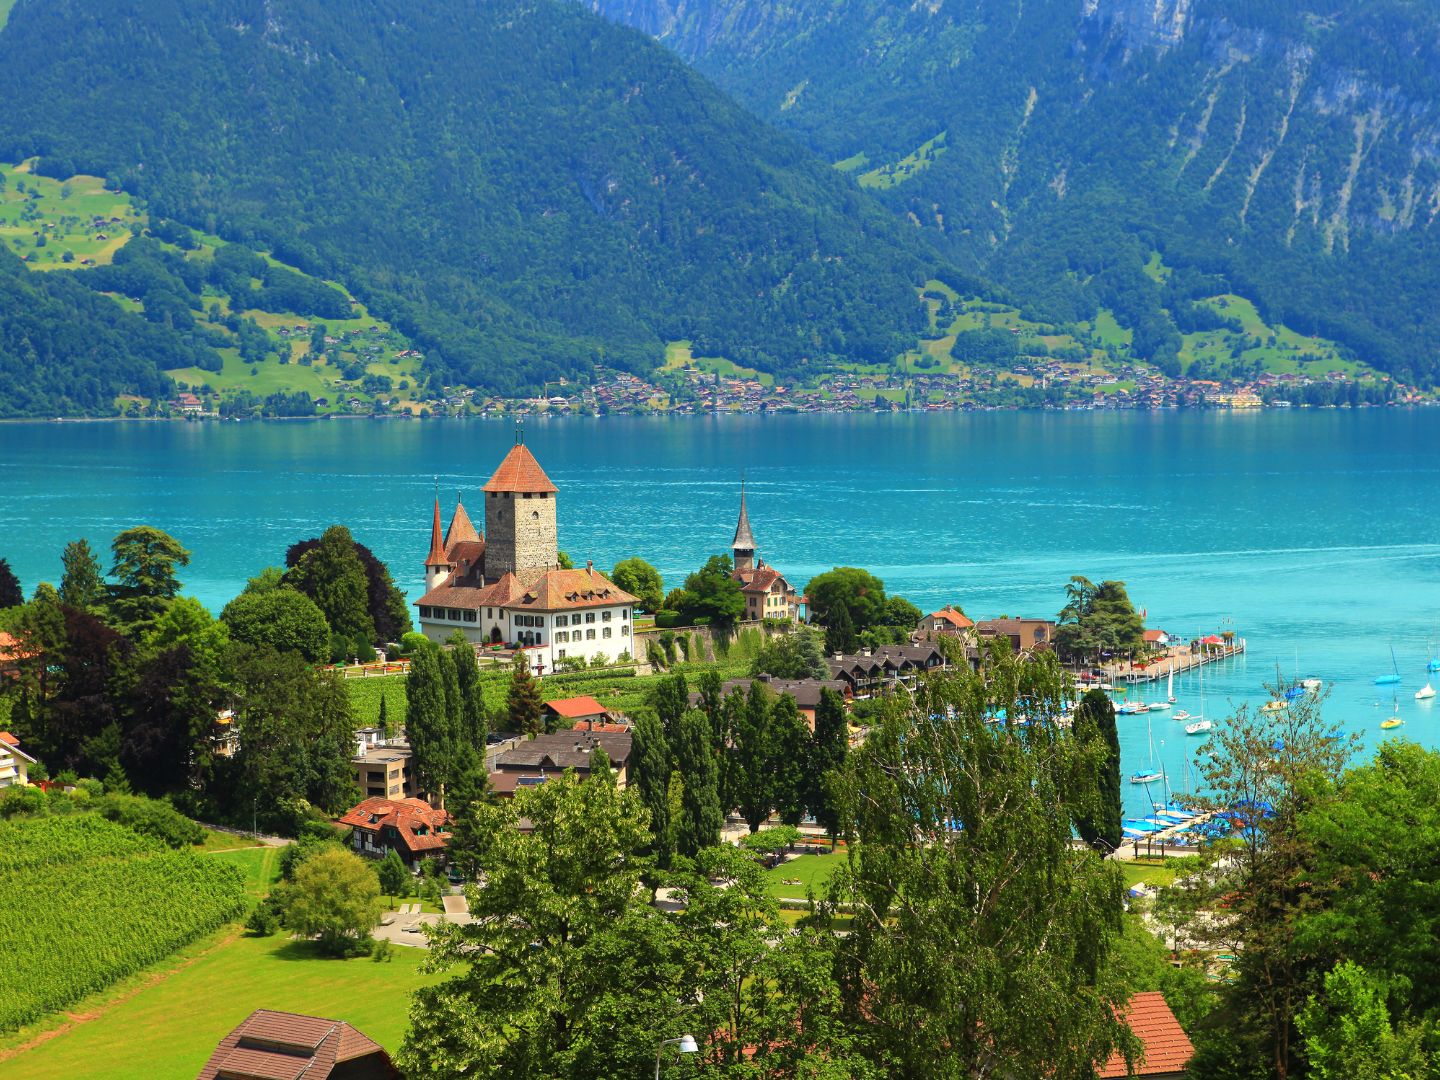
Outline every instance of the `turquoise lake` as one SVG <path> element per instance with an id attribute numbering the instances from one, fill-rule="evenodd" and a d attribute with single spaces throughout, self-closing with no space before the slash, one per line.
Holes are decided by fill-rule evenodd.
<path id="1" fill-rule="evenodd" d="M 835 565 L 865 566 L 925 610 L 953 601 L 972 617 L 1055 615 L 1069 575 L 1123 579 L 1151 625 L 1185 636 L 1232 629 L 1249 642 L 1246 659 L 1206 668 L 1206 714 L 1219 719 L 1233 702 L 1263 700 L 1266 677 L 1320 676 L 1333 688 L 1326 712 L 1376 745 L 1395 690 L 1372 684 L 1398 658 L 1400 734 L 1428 745 L 1440 745 L 1440 709 L 1413 699 L 1440 644 L 1440 410 L 1271 412 L 1063 413 L 568 419 L 530 422 L 525 439 L 559 488 L 560 547 L 603 568 L 636 553 L 658 565 L 669 586 L 731 541 L 743 469 L 759 554 L 799 584 Z M 30 592 L 39 579 L 58 581 L 63 544 L 82 535 L 102 550 L 118 530 L 144 522 L 172 532 L 194 553 L 184 588 L 216 611 L 264 566 L 282 563 L 286 546 L 341 521 L 382 558 L 413 599 L 420 590 L 436 476 L 447 520 L 457 489 L 479 516 L 479 490 L 515 436 L 509 423 L 376 421 L 237 423 L 0 424 L 0 549 Z M 1157 712 L 1149 725 L 1174 787 L 1183 788 L 1184 760 L 1201 743 Z M 1147 718 L 1120 718 L 1126 773 L 1148 764 Z M 1178 708 L 1200 713 L 1198 684 L 1188 679 L 1177 686 Z M 1147 805 L 1144 791 L 1125 785 L 1130 810 Z"/>

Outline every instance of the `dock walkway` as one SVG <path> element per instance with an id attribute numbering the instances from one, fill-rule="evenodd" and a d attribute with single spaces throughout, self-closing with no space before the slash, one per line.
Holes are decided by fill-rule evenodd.
<path id="1" fill-rule="evenodd" d="M 1131 662 L 1112 663 L 1102 668 L 1106 680 L 1115 685 L 1157 682 L 1167 678 L 1172 668 L 1177 675 L 1189 670 L 1230 659 L 1243 654 L 1246 648 L 1245 639 L 1238 639 L 1231 644 L 1219 645 L 1202 645 L 1200 649 L 1193 651 L 1189 645 L 1174 646 L 1153 661 L 1143 665 Z"/>

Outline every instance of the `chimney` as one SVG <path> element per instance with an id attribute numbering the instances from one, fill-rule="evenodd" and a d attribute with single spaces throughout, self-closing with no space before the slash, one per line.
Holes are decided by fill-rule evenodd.
<path id="1" fill-rule="evenodd" d="M 593 560 L 587 560 L 587 572 L 593 573 Z"/>

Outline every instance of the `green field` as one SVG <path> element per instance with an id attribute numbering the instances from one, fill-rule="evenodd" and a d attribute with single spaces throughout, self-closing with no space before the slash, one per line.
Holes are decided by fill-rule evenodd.
<path id="1" fill-rule="evenodd" d="M 1172 884 L 1177 873 L 1174 869 L 1161 863 L 1147 863 L 1116 860 L 1121 868 L 1127 889 L 1142 883 L 1148 886 L 1166 886 Z"/>
<path id="2" fill-rule="evenodd" d="M 282 847 L 258 846 L 238 847 L 211 853 L 210 857 L 238 867 L 244 876 L 246 893 L 253 900 L 258 900 L 264 896 L 279 877 L 279 859 Z"/>
<path id="3" fill-rule="evenodd" d="M 823 896 L 826 884 L 837 868 L 842 865 L 846 857 L 844 851 L 822 855 L 801 855 L 765 872 L 771 893 L 778 898 L 803 899 L 807 898 L 807 890 L 819 897 Z M 801 884 L 788 884 L 797 881 Z"/>
<path id="4" fill-rule="evenodd" d="M 691 342 L 682 340 L 667 343 L 663 370 L 678 370 L 686 368 L 734 379 L 758 379 L 763 385 L 771 386 L 775 383 L 772 375 L 739 365 L 727 359 L 718 357 L 694 357 L 692 351 Z"/>
<path id="5" fill-rule="evenodd" d="M 100 1074 L 111 1080 L 177 1080 L 195 1076 L 221 1038 L 255 1008 L 270 1008 L 345 1020 L 393 1052 L 400 1045 L 408 1024 L 408 1000 L 412 990 L 440 979 L 418 971 L 425 951 L 395 947 L 387 964 L 361 958 L 342 961 L 318 958 L 307 944 L 292 942 L 281 936 L 258 938 L 240 936 L 232 929 L 206 940 L 160 968 L 128 981 L 105 997 L 84 1002 L 73 1012 L 85 1020 L 63 1023 L 55 1036 L 6 1058 L 2 1057 L 36 1038 L 33 1030 L 0 1043 L 0 1079 L 46 1080 Z"/>
<path id="6" fill-rule="evenodd" d="M 1277 374 L 1307 373 L 1319 377 L 1331 371 L 1341 371 L 1353 377 L 1363 377 L 1374 373 L 1364 365 L 1343 358 L 1336 343 L 1327 339 L 1303 335 L 1282 325 L 1272 326 L 1266 323 L 1250 300 L 1234 294 L 1226 294 L 1200 301 L 1203 305 L 1241 323 L 1242 334 L 1226 330 L 1209 331 L 1185 335 L 1180 357 L 1187 373 L 1198 363 L 1220 368 L 1227 366 L 1237 357 L 1247 363 L 1259 362 L 1263 371 Z"/>
<path id="7" fill-rule="evenodd" d="M 880 166 L 860 174 L 858 182 L 861 187 L 872 189 L 884 189 L 897 186 L 928 167 L 947 150 L 946 141 L 948 133 L 943 131 L 922 144 L 909 154 L 896 162 Z M 840 165 L 856 160 L 852 158 Z"/>
<path id="8" fill-rule="evenodd" d="M 132 226 L 140 227 L 146 219 L 125 195 L 106 193 L 102 178 L 81 175 L 62 181 L 30 174 L 28 165 L 0 165 L 4 185 L 0 192 L 0 240 L 36 269 L 80 268 L 85 260 L 104 265 L 130 237 Z M 98 227 L 92 224 L 97 216 L 106 223 Z M 67 252 L 73 261 L 65 262 Z"/>

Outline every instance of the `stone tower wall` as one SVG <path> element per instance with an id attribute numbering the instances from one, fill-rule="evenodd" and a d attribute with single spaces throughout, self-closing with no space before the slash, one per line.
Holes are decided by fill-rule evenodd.
<path id="1" fill-rule="evenodd" d="M 529 571 L 554 569 L 558 563 L 558 537 L 555 494 L 525 496 L 521 493 L 486 493 L 485 506 L 485 577 L 490 580 L 498 579 L 509 571 L 523 575 Z"/>

